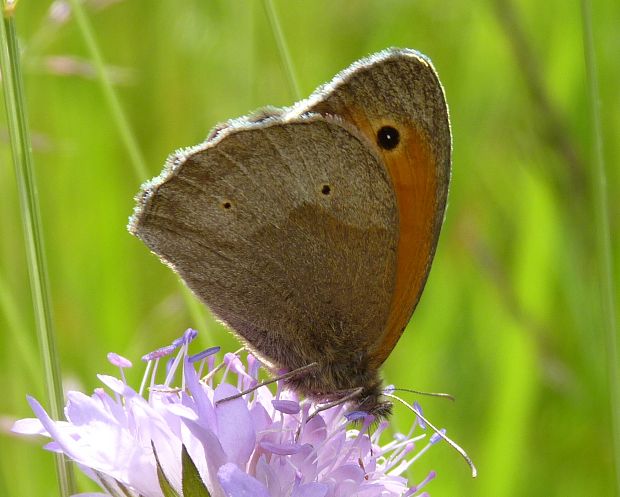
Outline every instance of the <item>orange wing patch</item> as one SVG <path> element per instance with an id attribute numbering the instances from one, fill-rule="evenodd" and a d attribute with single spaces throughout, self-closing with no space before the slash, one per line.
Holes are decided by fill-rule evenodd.
<path id="1" fill-rule="evenodd" d="M 377 339 L 373 350 L 369 351 L 372 367 L 379 367 L 387 358 L 402 334 L 416 307 L 427 279 L 439 234 L 436 221 L 439 207 L 436 161 L 428 139 L 424 133 L 413 125 L 386 121 L 372 122 L 363 111 L 349 109 L 347 116 L 375 145 L 378 153 L 383 159 L 388 169 L 394 186 L 399 212 L 399 240 L 397 248 L 397 259 L 396 278 L 392 301 L 386 325 Z M 377 131 L 387 125 L 395 127 L 400 132 L 400 144 L 392 150 L 384 150 L 376 144 Z"/>
<path id="2" fill-rule="evenodd" d="M 383 363 L 393 349 L 403 332 L 419 300 L 427 278 L 438 237 L 436 221 L 438 207 L 436 162 L 426 137 L 413 126 L 399 127 L 401 134 L 401 145 L 392 151 L 380 150 L 390 173 L 394 185 L 399 212 L 400 234 L 398 245 L 395 289 L 387 323 L 377 343 L 377 348 L 371 352 L 371 361 L 376 368 Z"/>

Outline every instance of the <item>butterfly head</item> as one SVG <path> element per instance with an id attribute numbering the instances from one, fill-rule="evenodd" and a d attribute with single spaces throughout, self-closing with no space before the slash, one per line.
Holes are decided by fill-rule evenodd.
<path id="1" fill-rule="evenodd" d="M 377 420 L 387 419 L 392 413 L 392 403 L 386 400 L 382 396 L 382 390 L 379 384 L 377 387 L 369 390 L 364 390 L 357 401 L 356 410 L 372 415 Z"/>

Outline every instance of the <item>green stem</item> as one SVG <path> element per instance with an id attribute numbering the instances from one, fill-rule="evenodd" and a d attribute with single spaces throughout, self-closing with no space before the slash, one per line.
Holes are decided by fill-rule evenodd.
<path id="1" fill-rule="evenodd" d="M 36 386 L 37 390 L 31 391 L 31 395 L 39 397 L 43 395 L 38 381 L 40 377 L 39 364 L 35 359 L 31 351 L 31 341 L 27 334 L 23 332 L 27 327 L 25 320 L 21 314 L 17 303 L 14 298 L 13 294 L 4 280 L 3 276 L 0 274 L 0 309 L 7 320 L 8 330 L 12 331 L 12 337 L 11 341 L 15 348 L 16 354 L 20 359 L 20 363 L 26 375 L 25 381 Z"/>
<path id="2" fill-rule="evenodd" d="M 270 23 L 272 31 L 278 47 L 279 53 L 283 63 L 291 91 L 292 91 L 295 99 L 300 101 L 301 97 L 301 93 L 300 89 L 288 47 L 284 37 L 282 29 L 272 0 L 264 0 L 263 5 Z"/>
<path id="3" fill-rule="evenodd" d="M 80 31 L 89 52 L 92 61 L 97 73 L 97 77 L 101 85 L 104 97 L 111 112 L 117 128 L 127 150 L 138 182 L 144 182 L 149 176 L 147 166 L 139 146 L 110 79 L 92 27 L 80 0 L 69 0 Z M 198 303 L 190 293 L 185 291 L 184 285 L 180 282 L 182 295 L 191 316 L 195 322 L 204 324 L 206 320 Z"/>
<path id="4" fill-rule="evenodd" d="M 84 11 L 81 0 L 70 0 L 71 7 L 82 36 L 85 42 L 96 71 L 104 96 L 111 111 L 112 115 L 128 153 L 137 178 L 143 181 L 149 176 L 145 161 L 130 126 L 108 74 L 103 59 L 91 25 Z"/>
<path id="5" fill-rule="evenodd" d="M 600 97 L 592 21 L 591 5 L 589 0 L 581 0 L 582 13 L 584 53 L 587 76 L 593 148 L 594 172 L 593 193 L 596 233 L 596 243 L 601 299 L 602 323 L 604 328 L 606 363 L 610 401 L 614 463 L 616 482 L 616 495 L 620 495 L 620 358 L 618 351 L 616 310 L 614 303 L 615 289 L 610 230 L 607 178 L 604 154 L 604 142 L 600 111 Z"/>
<path id="6" fill-rule="evenodd" d="M 15 174 L 18 185 L 27 260 L 39 346 L 44 368 L 44 378 L 51 416 L 56 419 L 61 419 L 64 403 L 60 370 L 56 346 L 42 229 L 29 132 L 26 114 L 25 99 L 14 16 L 15 12 L 15 2 L 4 0 L 2 7 L 3 20 L 0 24 L 0 35 L 2 43 L 0 50 L 0 61 L 3 78 L 3 89 Z M 61 455 L 56 455 L 56 465 L 61 495 L 76 493 L 72 469 L 69 462 Z"/>

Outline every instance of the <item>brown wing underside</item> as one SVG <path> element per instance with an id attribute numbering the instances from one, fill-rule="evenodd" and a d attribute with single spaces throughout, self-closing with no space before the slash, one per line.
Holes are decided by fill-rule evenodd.
<path id="1" fill-rule="evenodd" d="M 391 55 L 357 70 L 341 79 L 335 78 L 333 87 L 310 110 L 324 114 L 333 114 L 352 124 L 369 140 L 389 171 L 396 194 L 400 222 L 396 280 L 388 321 L 382 330 L 375 333 L 375 339 L 369 352 L 372 366 L 377 368 L 387 358 L 403 332 L 419 300 L 430 270 L 444 216 L 450 176 L 451 158 L 451 138 L 448 112 L 442 87 L 432 66 L 427 59 L 410 50 L 394 50 Z M 399 146 L 392 150 L 384 150 L 376 144 L 377 132 L 384 126 L 391 126 L 399 130 L 401 138 Z"/>
<path id="2" fill-rule="evenodd" d="M 353 351 L 369 349 L 378 331 L 386 327 L 396 274 L 396 248 L 398 241 L 398 214 L 390 177 L 366 140 L 354 131 L 332 119 L 317 116 L 286 123 L 257 124 L 246 129 L 232 131 L 186 156 L 163 178 L 144 192 L 140 209 L 133 219 L 132 230 L 158 255 L 178 272 L 191 289 L 260 355 L 277 366 L 293 369 L 314 362 L 356 361 Z"/>

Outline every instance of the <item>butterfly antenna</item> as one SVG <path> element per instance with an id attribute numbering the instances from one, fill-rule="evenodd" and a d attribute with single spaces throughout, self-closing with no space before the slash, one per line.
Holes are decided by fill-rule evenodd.
<path id="1" fill-rule="evenodd" d="M 456 401 L 455 397 L 450 394 L 446 393 L 436 392 L 427 392 L 404 388 L 398 388 L 390 387 L 385 390 L 388 392 L 400 391 L 407 392 L 419 395 L 428 396 L 433 397 L 446 398 L 452 401 Z"/>
<path id="2" fill-rule="evenodd" d="M 400 402 L 413 412 L 429 426 L 436 434 L 442 438 L 457 452 L 463 457 L 471 469 L 473 479 L 477 476 L 477 470 L 473 462 L 462 447 L 448 437 L 440 430 L 435 426 L 415 408 L 404 400 L 397 396 L 389 393 L 384 393 L 385 396 L 392 398 Z"/>

